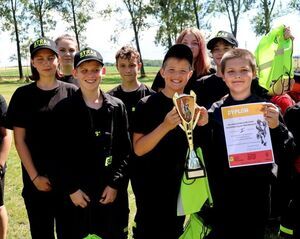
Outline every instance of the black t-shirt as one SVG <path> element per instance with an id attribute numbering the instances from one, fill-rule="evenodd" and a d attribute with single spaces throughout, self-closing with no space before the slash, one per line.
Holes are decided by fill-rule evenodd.
<path id="1" fill-rule="evenodd" d="M 5 100 L 3 96 L 1 94 L 0 97 L 0 127 L 5 127 L 5 118 L 7 109 L 7 105 Z M 1 142 L 3 137 L 0 133 L 0 144 Z"/>
<path id="2" fill-rule="evenodd" d="M 64 75 L 64 76 L 59 79 L 59 80 L 64 82 L 73 84 L 77 86 L 78 88 L 79 86 L 79 84 L 77 80 L 71 75 Z"/>
<path id="3" fill-rule="evenodd" d="M 178 126 L 167 133 L 152 150 L 144 155 L 137 158 L 143 166 L 139 171 L 139 182 L 145 190 L 142 193 L 142 199 L 145 206 L 157 208 L 156 212 L 162 210 L 171 217 L 176 216 L 177 200 L 184 169 L 188 146 L 187 138 L 184 131 Z M 155 94 L 141 99 L 136 110 L 136 118 L 133 129 L 133 132 L 147 135 L 160 125 L 163 121 L 166 115 L 174 106 L 172 99 L 165 96 L 161 91 Z M 197 140 L 201 137 L 194 137 L 195 149 L 197 145 Z M 194 130 L 194 135 L 196 134 Z"/>
<path id="4" fill-rule="evenodd" d="M 229 93 L 228 87 L 226 85 L 222 78 L 217 76 L 216 74 L 212 74 L 212 75 L 205 76 L 201 78 L 196 81 L 192 90 L 196 93 L 197 97 L 197 104 L 206 108 L 209 109 L 213 103 L 219 100 L 224 96 Z"/>
<path id="5" fill-rule="evenodd" d="M 53 142 L 52 133 L 53 117 L 53 109 L 58 102 L 74 93 L 78 89 L 74 85 L 58 81 L 58 87 L 51 90 L 43 90 L 38 87 L 37 86 L 36 82 L 20 87 L 14 92 L 9 105 L 7 113 L 7 127 L 13 129 L 14 126 L 26 129 L 26 136 L 25 141 L 28 147 L 34 164 L 37 170 L 40 175 L 47 175 L 49 174 L 52 151 L 51 146 Z M 29 177 L 25 169 L 22 166 L 23 172 L 24 189 L 23 194 L 27 190 L 36 190 Z"/>
<path id="6" fill-rule="evenodd" d="M 126 92 L 122 89 L 121 85 L 118 86 L 109 91 L 108 94 L 109 94 L 122 100 L 126 107 L 128 117 L 129 125 L 129 130 L 130 134 L 132 134 L 133 120 L 136 107 L 140 99 L 141 99 L 146 96 L 154 94 L 155 92 L 148 87 L 147 85 L 143 84 L 141 84 L 139 88 L 137 90 L 130 92 Z"/>

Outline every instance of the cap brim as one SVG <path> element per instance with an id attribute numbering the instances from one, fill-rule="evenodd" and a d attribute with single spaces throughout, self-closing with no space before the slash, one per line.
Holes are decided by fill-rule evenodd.
<path id="1" fill-rule="evenodd" d="M 35 55 L 37 51 L 44 49 L 48 49 L 52 51 L 58 56 L 58 53 L 56 49 L 54 50 L 53 48 L 46 46 L 42 46 L 35 48 L 31 53 L 31 57 L 33 57 Z"/>
<path id="2" fill-rule="evenodd" d="M 84 59 L 78 62 L 74 67 L 76 68 L 83 63 L 87 61 L 95 61 L 99 62 L 103 67 L 104 65 L 104 63 L 97 58 L 87 58 L 89 59 Z"/>
<path id="3" fill-rule="evenodd" d="M 236 43 L 232 41 L 229 40 L 229 39 L 221 37 L 216 37 L 208 41 L 207 45 L 207 49 L 212 50 L 217 41 L 222 40 L 233 46 L 236 46 Z"/>

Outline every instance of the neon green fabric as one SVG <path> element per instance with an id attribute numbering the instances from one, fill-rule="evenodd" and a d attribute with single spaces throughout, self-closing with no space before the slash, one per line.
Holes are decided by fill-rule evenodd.
<path id="1" fill-rule="evenodd" d="M 293 230 L 285 227 L 281 225 L 280 224 L 280 229 L 279 230 L 284 233 L 289 235 L 293 235 Z"/>
<path id="2" fill-rule="evenodd" d="M 212 199 L 210 191 L 207 177 L 205 177 L 194 179 L 187 179 L 185 173 L 184 173 L 181 184 L 180 192 L 178 197 L 177 206 L 177 215 L 179 216 L 183 215 L 187 215 L 200 211 L 201 208 L 206 201 L 209 200 L 209 203 L 212 204 Z M 204 165 L 203 155 L 202 152 L 201 148 L 197 148 L 196 153 Z"/>
<path id="3" fill-rule="evenodd" d="M 89 234 L 89 235 L 83 238 L 84 239 L 102 239 L 102 238 L 94 234 Z"/>
<path id="4" fill-rule="evenodd" d="M 270 91 L 276 82 L 281 79 L 288 79 L 293 77 L 293 57 L 292 59 L 293 51 L 293 41 L 290 39 L 284 40 L 284 24 L 271 31 L 261 39 L 255 51 L 255 56 L 258 69 L 259 84 L 266 89 Z"/>
<path id="5" fill-rule="evenodd" d="M 195 214 L 191 214 L 190 217 L 189 221 L 188 221 L 183 234 L 178 238 L 181 239 L 203 239 L 208 235 L 211 230 L 210 228 L 205 226 L 202 222 L 200 218 Z"/>

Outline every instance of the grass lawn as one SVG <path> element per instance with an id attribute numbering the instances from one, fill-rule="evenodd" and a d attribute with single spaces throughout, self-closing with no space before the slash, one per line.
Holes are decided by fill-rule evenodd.
<path id="1" fill-rule="evenodd" d="M 8 164 L 8 168 L 6 176 L 5 193 L 5 203 L 9 216 L 9 224 L 8 239 L 30 239 L 29 225 L 22 197 L 21 195 L 22 185 L 20 161 L 13 144 L 10 154 Z M 11 79 L 10 80 L 0 79 L 0 93 L 5 97 L 8 103 L 16 88 L 24 84 L 24 83 Z M 103 80 L 101 87 L 105 92 L 119 84 L 119 77 L 113 74 L 108 74 Z M 134 196 L 129 186 L 129 194 L 131 214 L 130 215 L 130 225 L 131 225 L 135 209 L 134 200 Z M 155 75 L 154 73 L 148 74 L 149 76 L 141 81 L 149 85 L 150 85 Z M 267 239 L 278 239 L 274 232 L 268 232 L 266 238 Z M 158 68 L 157 68 L 152 72 L 157 72 Z M 1 75 L 1 69 L 0 71 L 0 77 Z"/>

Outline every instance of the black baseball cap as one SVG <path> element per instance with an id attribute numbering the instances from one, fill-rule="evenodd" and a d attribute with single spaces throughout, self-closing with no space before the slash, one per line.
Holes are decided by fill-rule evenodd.
<path id="1" fill-rule="evenodd" d="M 99 62 L 102 66 L 104 65 L 103 60 L 103 58 L 101 54 L 97 51 L 91 48 L 87 47 L 88 48 L 85 48 L 76 53 L 74 59 L 74 68 L 76 68 L 81 64 L 84 62 L 93 60 Z"/>
<path id="2" fill-rule="evenodd" d="M 193 63 L 193 54 L 190 48 L 187 46 L 183 44 L 175 44 L 168 50 L 163 60 L 163 64 L 165 63 L 167 59 L 172 58 L 185 59 L 189 62 L 192 67 Z"/>
<path id="3" fill-rule="evenodd" d="M 55 42 L 47 38 L 43 37 L 42 37 L 33 42 L 30 46 L 30 50 L 31 58 L 33 57 L 38 50 L 44 49 L 48 49 L 52 51 L 58 56 L 58 52 L 57 51 Z"/>
<path id="4" fill-rule="evenodd" d="M 225 31 L 218 31 L 218 33 L 213 38 L 209 40 L 207 44 L 207 48 L 210 50 L 212 50 L 217 41 L 222 40 L 223 40 L 233 46 L 238 47 L 238 42 L 236 38 L 235 38 L 233 34 Z"/>

